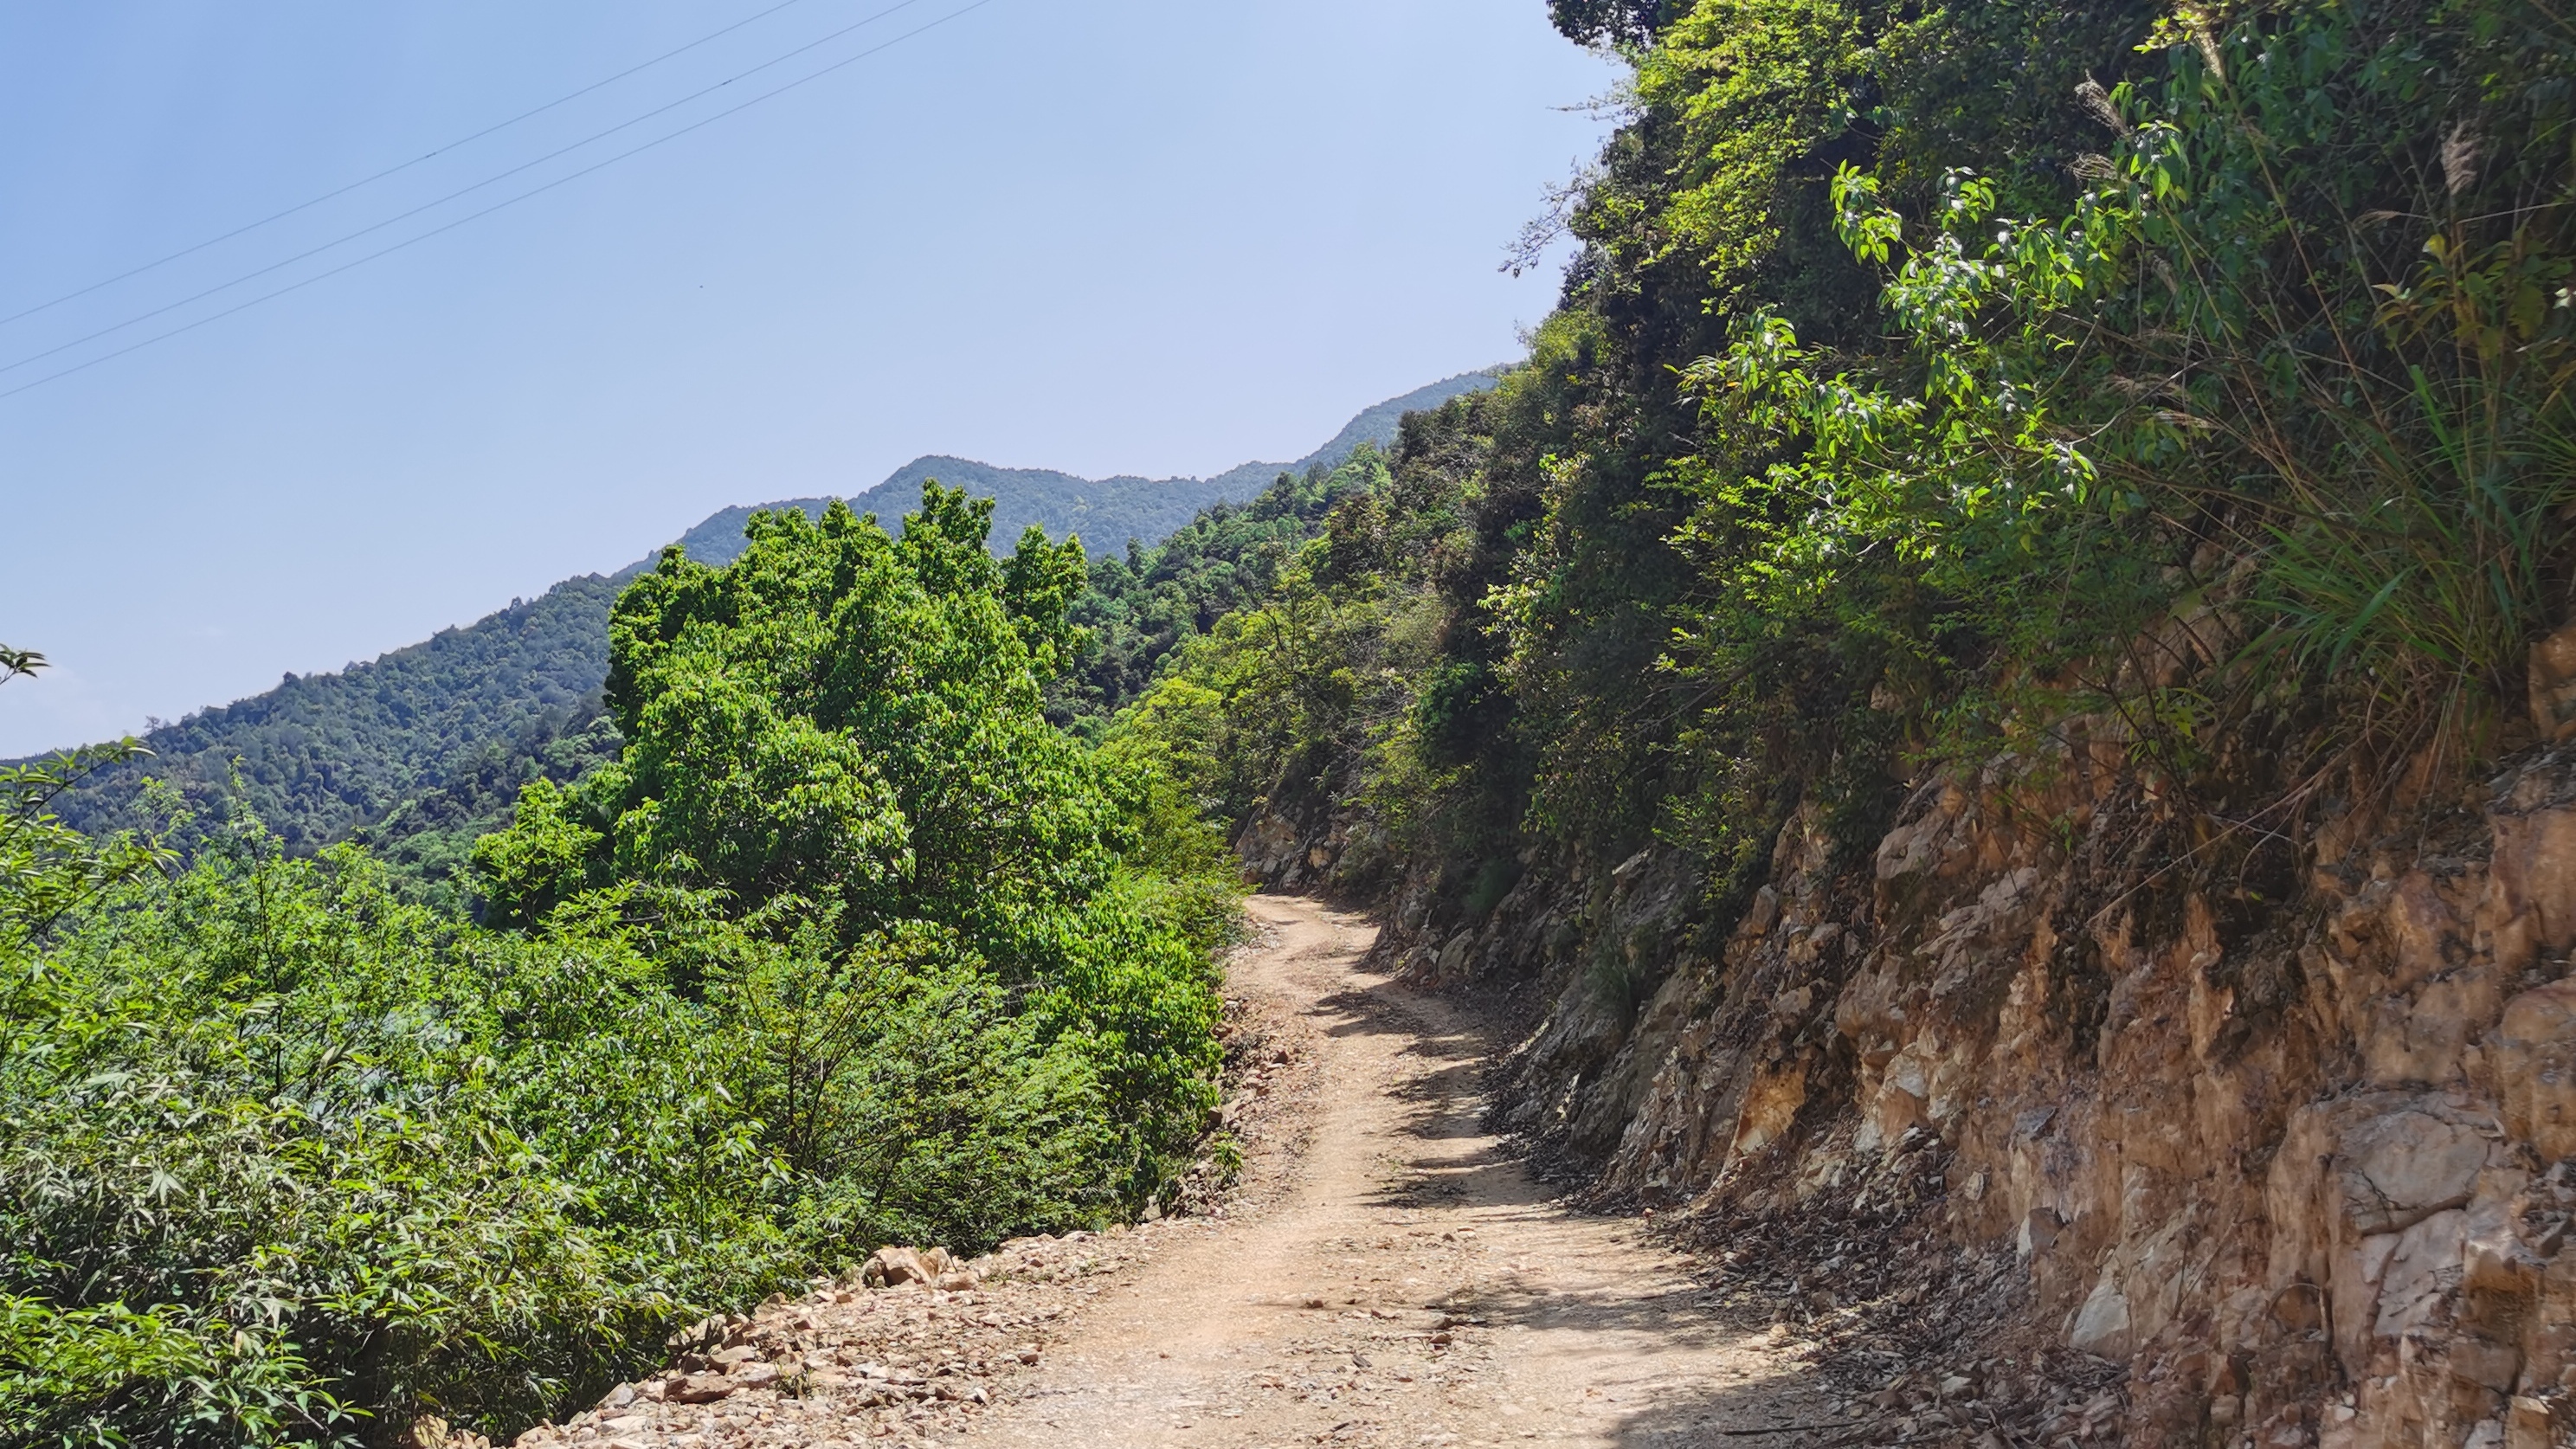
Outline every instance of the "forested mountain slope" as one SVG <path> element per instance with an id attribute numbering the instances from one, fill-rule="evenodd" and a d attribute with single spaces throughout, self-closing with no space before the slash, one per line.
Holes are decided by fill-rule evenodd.
<path id="1" fill-rule="evenodd" d="M 1249 502 L 1214 504 L 1151 549 L 1132 544 L 1124 557 L 1106 554 L 1091 563 L 1090 586 L 1074 605 L 1071 617 L 1088 635 L 1084 658 L 1060 684 L 1055 708 L 1061 714 L 1094 726 L 1134 699 L 1180 649 L 1230 613 L 1252 606 L 1267 594 L 1281 569 L 1321 530 L 1330 511 L 1344 498 L 1378 488 L 1386 481 L 1386 454 L 1376 442 L 1364 442 L 1331 468 L 1319 463 L 1282 475 Z"/>
<path id="2" fill-rule="evenodd" d="M 618 589 L 648 565 L 639 563 L 612 575 L 570 579 L 541 596 L 339 673 L 292 677 L 271 691 L 155 729 L 143 738 L 149 756 L 106 767 L 56 802 L 64 821 L 91 834 L 145 823 L 154 816 L 140 794 L 145 778 L 164 780 L 207 821 L 245 805 L 299 853 L 360 834 L 418 880 L 442 880 L 476 836 L 505 822 L 520 783 L 539 775 L 568 781 L 614 745 L 599 725 L 597 692 L 607 670 L 607 610 Z M 1057 539 L 1076 531 L 1104 558 L 1156 542 L 1213 502 L 1251 498 L 1282 473 L 1341 461 L 1359 446 L 1391 444 L 1399 415 L 1493 383 L 1491 374 L 1470 372 L 1362 412 L 1327 446 L 1294 465 L 1249 464 L 1206 480 L 1081 479 L 1042 470 L 1006 469 L 950 458 L 921 458 L 850 501 L 898 528 L 931 477 L 995 500 L 993 541 L 1005 549 L 1032 523 Z M 692 558 L 720 565 L 740 555 L 750 506 L 715 513 L 678 540 Z M 762 505 L 821 515 L 827 499 Z"/>
<path id="3" fill-rule="evenodd" d="M 1116 556 L 1134 544 L 1153 545 L 1210 507 L 1252 499 L 1280 477 L 1337 466 L 1363 445 L 1390 447 L 1404 413 L 1440 406 L 1450 398 L 1493 386 L 1498 369 L 1457 375 L 1371 407 L 1352 419 L 1329 443 L 1293 463 L 1247 463 L 1208 478 L 1146 479 L 1132 476 L 1086 479 L 1051 470 L 1008 468 L 946 456 L 925 456 L 905 465 L 876 486 L 846 499 L 853 509 L 896 521 L 919 504 L 923 482 L 934 480 L 996 501 L 992 535 L 998 547 L 1014 543 L 1026 528 L 1036 525 L 1052 539 L 1077 534 L 1095 559 Z M 727 509 L 702 522 L 680 540 L 693 558 L 724 562 L 739 548 L 743 522 L 753 510 L 797 508 L 818 517 L 829 499 L 805 498 Z"/>
<path id="4" fill-rule="evenodd" d="M 1165 760 L 1270 883 L 1375 903 L 1388 965 L 1529 1013 L 1500 1109 L 1541 1155 L 1600 1204 L 1647 1208 L 1723 1262 L 1720 1287 L 1816 1339 L 1848 1418 L 1816 1441 L 2537 1449 L 2576 1443 L 2576 374 L 2576 30 L 2531 0 L 2294 0 L 2208 7 L 2056 0 L 1554 0 L 1561 29 L 1633 61 L 1632 107 L 1569 214 L 1581 254 L 1525 368 L 1409 423 L 1383 473 L 1343 492 L 1253 592 L 1146 670 L 1092 683 L 1118 748 Z"/>
<path id="5" fill-rule="evenodd" d="M 150 754 L 101 770 L 56 803 L 63 820 L 91 834 L 146 823 L 141 780 L 162 779 L 210 820 L 224 818 L 236 801 L 246 805 L 297 851 L 309 851 L 340 838 L 495 746 L 520 755 L 593 719 L 606 666 L 606 615 L 625 577 L 591 575 L 561 583 L 542 596 L 337 673 L 289 677 L 273 690 L 156 728 L 142 738 Z"/>

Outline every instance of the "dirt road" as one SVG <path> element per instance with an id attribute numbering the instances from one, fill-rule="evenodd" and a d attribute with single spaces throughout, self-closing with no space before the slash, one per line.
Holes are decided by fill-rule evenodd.
<path id="1" fill-rule="evenodd" d="M 1447 1003 L 1406 993 L 1358 966 L 1374 935 L 1367 923 L 1301 900 L 1260 897 L 1250 907 L 1262 933 L 1233 957 L 1228 981 L 1241 1041 L 1261 1042 L 1238 1123 L 1249 1147 L 1242 1191 L 1208 1215 L 1009 1244 L 956 1281 L 872 1290 L 823 1279 L 802 1302 L 772 1301 L 640 1384 L 621 1385 L 595 1408 L 519 1437 L 520 1449 L 856 1449 L 865 1446 L 1103 1449 L 1541 1444 L 1606 1449 L 1812 1445 L 1827 1409 L 1790 1346 L 1719 1318 L 1685 1270 L 1630 1223 L 1564 1209 L 1480 1128 L 1479 1078 L 1494 1046 Z"/>
<path id="2" fill-rule="evenodd" d="M 1479 1126 L 1478 1075 L 1493 1046 L 1444 1003 L 1406 993 L 1357 967 L 1374 928 L 1307 901 L 1263 896 L 1251 904 L 1264 937 L 1237 955 L 1228 990 L 1309 1040 L 1307 1090 L 1249 1164 L 1247 1197 L 1222 1221 L 1165 1225 L 1166 1246 L 1087 1308 L 1035 1373 L 960 1441 L 977 1446 L 1285 1446 L 1290 1444 L 1647 1446 L 1800 1444 L 1806 1433 L 1743 1435 L 1827 1418 L 1792 1358 L 1765 1333 L 1726 1325 L 1705 1309 L 1683 1266 L 1628 1224 L 1560 1208 Z"/>

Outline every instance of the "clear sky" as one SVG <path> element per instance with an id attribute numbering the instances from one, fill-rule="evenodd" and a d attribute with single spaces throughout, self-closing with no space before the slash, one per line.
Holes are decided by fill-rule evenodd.
<path id="1" fill-rule="evenodd" d="M 0 642 L 49 653 L 54 671 L 0 690 L 0 756 L 99 739 L 409 643 L 574 574 L 622 566 L 723 505 L 864 488 L 923 452 L 1095 474 L 1192 475 L 1309 452 L 1364 405 L 1511 355 L 1554 298 L 1555 270 L 1511 279 L 1496 266 L 1546 189 L 1594 151 L 1604 124 L 1575 108 L 1611 87 L 1615 69 L 1554 35 L 1541 0 L 993 0 L 917 0 L 847 35 L 601 141 L 208 299 L 183 300 L 546 155 L 888 9 L 897 0 L 797 0 L 705 46 L 286 220 L 0 327 L 1 392 L 439 227 L 952 14 L 954 18 L 761 105 L 280 299 L 0 400 Z M 7 0 L 0 4 L 0 316 L 19 312 L 404 161 L 776 6 L 779 0 L 262 0 Z M 100 339 L 78 339 L 175 302 L 182 306 Z"/>

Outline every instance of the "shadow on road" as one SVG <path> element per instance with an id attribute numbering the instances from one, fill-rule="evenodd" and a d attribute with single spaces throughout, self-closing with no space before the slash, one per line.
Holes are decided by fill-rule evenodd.
<path id="1" fill-rule="evenodd" d="M 1557 1396 L 1508 1391 L 1491 1420 L 1457 1437 L 1460 1442 L 1555 1442 L 1578 1421 L 1589 1421 L 1590 1442 L 1631 1449 L 1857 1445 L 1872 1426 L 1847 1420 L 1832 1422 L 1810 1366 L 1771 1338 L 1769 1322 L 1724 1309 L 1645 1241 L 1604 1256 L 1598 1236 L 1553 1262 L 1549 1246 L 1564 1247 L 1568 1225 L 1605 1221 L 1570 1206 L 1557 1188 L 1541 1183 L 1485 1124 L 1487 1072 L 1500 1043 L 1471 1009 L 1362 977 L 1307 1002 L 1302 1012 L 1320 1033 L 1338 1043 L 1375 1038 L 1379 1049 L 1359 1056 L 1386 1062 L 1385 1081 L 1372 1085 L 1394 1109 L 1377 1144 L 1382 1166 L 1365 1206 L 1420 1216 L 1397 1219 L 1407 1228 L 1483 1245 L 1467 1282 L 1451 1275 L 1434 1297 L 1383 1277 L 1352 1280 L 1340 1305 L 1439 1310 L 1476 1342 L 1503 1349 Z M 1390 1246 L 1343 1242 L 1341 1250 Z M 1606 1274 L 1604 1260 L 1627 1265 Z"/>
<path id="2" fill-rule="evenodd" d="M 1714 1386 L 1679 1396 L 1665 1395 L 1656 1403 L 1621 1421 L 1611 1432 L 1609 1442 L 1618 1449 L 1825 1449 L 1868 1443 L 1872 1425 L 1865 1421 L 1835 1420 L 1820 1408 L 1802 1409 L 1785 1406 L 1778 1384 L 1768 1381 L 1753 1381 L 1736 1386 Z"/>

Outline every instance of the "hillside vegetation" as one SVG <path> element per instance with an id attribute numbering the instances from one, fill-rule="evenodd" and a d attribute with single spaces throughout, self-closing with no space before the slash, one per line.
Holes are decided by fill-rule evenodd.
<path id="1" fill-rule="evenodd" d="M 1408 420 L 1385 475 L 1341 497 L 1248 606 L 1201 626 L 1107 733 L 1167 763 L 1271 883 L 1361 895 L 1386 912 L 1385 955 L 1415 978 L 1538 1003 L 1501 1108 L 1539 1151 L 1609 1201 L 1677 1206 L 1813 1332 L 1939 1339 L 1918 1383 L 1967 1382 L 2007 1442 L 2541 1444 L 2576 1434 L 2568 1264 L 2555 1228 L 2576 1198 L 2566 1081 L 2576 1042 L 2569 928 L 2537 906 L 2573 881 L 2559 743 L 2576 731 L 2576 410 L 2576 34 L 2561 11 L 2524 0 L 2298 0 L 2202 7 L 2022 0 L 1944 7 L 1857 0 L 1556 0 L 1560 27 L 1633 62 L 1626 117 L 1566 214 L 1580 252 L 1528 361 L 1493 390 Z M 2459 1178 L 2374 1210 L 2394 1159 L 2448 1132 L 2465 1144 Z M 1849 1363 L 1854 1391 L 1931 1415 L 1896 1359 Z"/>
<path id="2" fill-rule="evenodd" d="M 477 837 L 507 824 L 518 786 L 537 777 L 567 783 L 614 751 L 616 739 L 597 698 L 607 673 L 609 604 L 645 563 L 613 574 L 567 580 L 542 596 L 339 673 L 289 678 L 274 690 L 149 730 L 141 753 L 96 765 L 54 801 L 64 822 L 92 834 L 145 827 L 157 817 L 143 799 L 147 779 L 175 788 L 193 811 L 192 832 L 248 810 L 297 855 L 353 839 L 374 847 L 405 894 L 456 909 L 472 894 L 458 872 Z M 1469 372 L 1362 411 L 1326 446 L 1295 465 L 1247 464 L 1209 479 L 1090 479 L 943 457 L 921 458 L 849 501 L 854 511 L 880 513 L 897 527 L 932 479 L 993 501 L 996 548 L 1035 526 L 1056 540 L 1076 535 L 1110 552 L 1151 547 L 1206 507 L 1247 501 L 1275 480 L 1337 465 L 1359 448 L 1390 444 L 1401 413 L 1492 384 L 1491 374 Z M 740 555 L 752 507 L 720 510 L 678 540 L 689 558 L 720 565 Z M 831 500 L 803 499 L 762 506 L 820 518 Z"/>
<path id="3" fill-rule="evenodd" d="M 1656 1206 L 1848 1388 L 1850 1441 L 2519 1447 L 2576 1435 L 2576 846 L 2576 31 L 2538 0 L 2295 0 L 2178 9 L 2144 0 L 1553 0 L 1559 28 L 1630 62 L 1621 122 L 1563 218 L 1579 248 L 1558 306 L 1500 382 L 1406 415 L 1397 435 L 1098 560 L 1031 529 L 1006 560 L 986 548 L 992 510 L 935 488 L 899 540 L 840 507 L 759 515 L 726 569 L 667 554 L 615 606 L 600 731 L 566 716 L 503 829 L 471 847 L 481 926 L 404 902 L 361 849 L 301 857 L 249 819 L 225 820 L 175 879 L 148 838 L 84 839 L 48 816 L 56 771 L 8 775 L 0 1106 L 9 1116 L 0 1438 L 385 1438 L 410 1414 L 509 1424 L 630 1362 L 677 1313 L 754 1294 L 888 1232 L 995 1233 L 1128 1211 L 1163 1187 L 1207 1120 L 1214 948 L 1230 915 L 1220 837 L 1265 881 L 1374 903 L 1387 965 L 1526 1016 L 1496 1109 L 1548 1164 L 1610 1206 Z"/>
<path id="4" fill-rule="evenodd" d="M 528 754 L 588 722 L 608 663 L 604 620 L 621 580 L 593 575 L 560 583 L 546 594 L 339 673 L 292 677 L 263 694 L 156 727 L 140 740 L 147 752 L 94 771 L 56 802 L 64 822 L 95 835 L 142 826 L 151 818 L 142 801 L 142 780 L 153 777 L 180 791 L 203 822 L 226 820 L 237 807 L 255 812 L 294 852 L 310 853 L 385 815 L 468 760 L 497 746 L 511 755 Z"/>
<path id="5" fill-rule="evenodd" d="M 1265 810 L 1316 823 L 1337 811 L 1453 885 L 1451 910 L 1532 860 L 1617 859 L 1659 841 L 1703 863 L 1712 902 L 1743 901 L 1791 813 L 1813 805 L 1854 850 L 1876 841 L 1911 780 L 2093 730 L 2226 819 L 2287 821 L 2341 769 L 2417 758 L 2456 775 L 2509 741 L 2528 646 L 2566 612 L 2575 325 L 2570 196 L 2574 41 L 2547 9 L 2494 0 L 2262 5 L 2176 20 L 2150 5 L 2013 2 L 1930 11 L 1858 0 L 1704 0 L 1684 7 L 1563 0 L 1558 19 L 1578 39 L 1635 46 L 1635 108 L 1570 217 L 1583 249 L 1529 362 L 1494 389 L 1408 420 L 1390 470 L 1330 501 L 1319 538 L 1265 569 L 1254 607 L 1207 619 L 1136 716 L 1205 730 L 1210 787 L 1234 820 Z M 2266 829 L 2206 842 L 2178 815 L 2169 847 L 2189 878 L 2278 874 L 2288 837 Z"/>
<path id="6" fill-rule="evenodd" d="M 1310 466 L 1304 473 L 1285 473 L 1249 503 L 1214 505 L 1151 549 L 1131 544 L 1125 557 L 1108 556 L 1093 562 L 1089 585 L 1072 607 L 1071 618 L 1082 632 L 1079 664 L 1058 692 L 1057 710 L 1092 727 L 1137 697 L 1187 642 L 1205 633 L 1226 615 L 1250 607 L 1270 592 L 1281 570 L 1322 527 L 1327 514 L 1345 497 L 1380 486 L 1386 478 L 1385 453 L 1365 443 L 1336 467 Z"/>
<path id="7" fill-rule="evenodd" d="M 853 511 L 897 517 L 914 504 L 925 481 L 935 481 L 995 500 L 994 537 L 1012 540 L 1034 525 L 1051 538 L 1080 537 L 1095 554 L 1113 557 L 1127 548 L 1152 546 L 1208 509 L 1245 503 L 1279 479 L 1336 467 L 1362 447 L 1391 445 L 1402 415 L 1493 386 L 1499 369 L 1460 374 L 1364 409 L 1321 448 L 1292 463 L 1247 463 L 1207 478 L 1146 479 L 1134 476 L 1088 479 L 1051 470 L 1002 467 L 948 456 L 925 456 L 905 465 L 876 486 L 845 499 Z M 709 518 L 680 540 L 691 556 L 721 563 L 738 544 L 743 522 L 752 511 L 794 508 L 818 518 L 830 499 L 808 498 L 726 510 Z"/>
<path id="8" fill-rule="evenodd" d="M 907 1239 L 980 1247 L 1009 1234 L 1097 1225 L 1159 1194 L 1188 1161 L 1216 1097 L 1212 953 L 1232 928 L 1236 898 L 1220 844 L 1143 761 L 1084 748 L 1046 723 L 1041 695 L 1066 662 L 1082 553 L 1032 532 L 1006 560 L 985 549 L 991 504 L 930 486 L 899 540 L 843 509 L 755 516 L 745 553 L 721 570 L 670 553 L 619 597 L 606 702 L 622 745 L 576 788 L 529 783 L 513 826 L 473 852 L 493 929 L 401 900 L 382 865 L 354 846 L 302 857 L 246 812 L 200 827 L 184 867 L 147 837 L 85 838 L 48 809 L 78 762 L 11 769 L 0 782 L 0 1439 L 13 1444 L 404 1442 L 421 1417 L 506 1433 L 656 1359 L 673 1328 Z"/>

